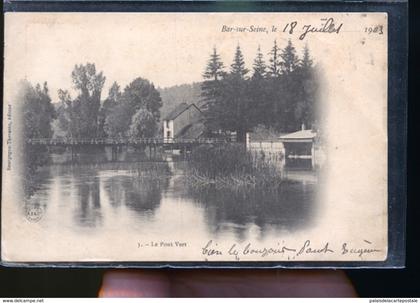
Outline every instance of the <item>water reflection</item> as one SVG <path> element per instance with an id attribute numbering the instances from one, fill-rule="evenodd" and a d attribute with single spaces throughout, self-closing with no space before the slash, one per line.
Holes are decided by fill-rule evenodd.
<path id="1" fill-rule="evenodd" d="M 287 181 L 277 188 L 265 190 L 259 189 L 248 189 L 236 190 L 227 188 L 217 189 L 213 186 L 209 186 L 204 188 L 189 188 L 188 192 L 192 196 L 194 201 L 202 205 L 206 211 L 206 219 L 208 227 L 213 234 L 222 233 L 227 230 L 233 231 L 239 239 L 243 239 L 247 238 L 248 228 L 254 224 L 259 228 L 259 237 L 264 237 L 266 233 L 274 229 L 278 231 L 283 230 L 292 230 L 303 227 L 309 223 L 314 207 L 314 186 L 295 181 Z"/>
<path id="2" fill-rule="evenodd" d="M 94 227 L 100 225 L 102 222 L 101 203 L 101 199 L 99 187 L 99 179 L 95 173 L 88 182 L 81 182 L 76 185 L 78 207 L 75 210 L 74 216 L 77 223 L 84 226 Z"/>
<path id="3" fill-rule="evenodd" d="M 48 206 L 48 203 L 50 198 L 48 189 L 51 187 L 52 177 L 50 169 L 41 169 L 36 175 L 31 177 L 30 181 L 26 180 L 26 179 L 21 182 L 25 184 L 24 187 L 25 188 L 22 202 L 23 200 L 22 215 L 26 216 L 29 212 L 35 209 L 45 212 Z M 29 186 L 30 190 L 26 191 Z M 30 185 L 27 184 L 30 183 Z"/>
<path id="4" fill-rule="evenodd" d="M 156 179 L 131 177 L 127 176 L 118 176 L 114 177 L 110 177 L 104 181 L 104 186 L 109 198 L 109 202 L 114 208 L 119 207 L 123 204 L 130 209 L 142 214 L 146 213 L 150 215 L 153 214 L 154 210 L 159 207 L 160 203 L 161 203 L 162 193 L 168 187 L 168 178 Z"/>
<path id="5" fill-rule="evenodd" d="M 211 186 L 192 188 L 185 181 L 184 174 L 187 162 L 169 158 L 164 161 L 104 163 L 68 165 L 57 164 L 44 167 L 37 175 L 37 192 L 27 200 L 25 208 L 34 205 L 40 205 L 44 210 L 44 219 L 57 229 L 66 227 L 77 233 L 78 229 L 71 227 L 76 225 L 80 228 L 106 232 L 111 230 L 123 233 L 140 230 L 145 233 L 158 230 L 153 222 L 167 222 L 167 210 L 169 206 L 173 207 L 173 216 L 170 220 L 174 226 L 196 224 L 190 228 L 207 231 L 203 238 L 218 236 L 232 235 L 240 240 L 245 239 L 251 235 L 262 239 L 272 232 L 293 231 L 310 225 L 316 203 L 316 176 L 305 173 L 301 176 L 294 174 L 290 176 L 290 180 L 271 190 L 251 189 L 234 190 L 226 188 L 221 189 Z M 179 214 L 177 207 L 188 206 L 191 212 Z M 202 225 L 198 229 L 197 222 Z"/>

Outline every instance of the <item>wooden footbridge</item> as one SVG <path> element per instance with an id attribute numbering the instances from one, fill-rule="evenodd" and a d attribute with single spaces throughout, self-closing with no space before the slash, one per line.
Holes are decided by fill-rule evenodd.
<path id="1" fill-rule="evenodd" d="M 28 139 L 27 143 L 31 145 L 53 147 L 62 147 L 69 148 L 72 155 L 72 160 L 77 151 L 84 147 L 94 146 L 103 147 L 110 147 L 112 151 L 112 160 L 116 159 L 119 152 L 123 147 L 145 148 L 149 148 L 149 154 L 156 153 L 156 149 L 160 147 L 166 150 L 180 150 L 184 152 L 191 150 L 195 147 L 200 145 L 207 144 L 215 145 L 228 143 L 232 143 L 232 141 L 221 138 L 199 138 L 195 139 L 161 138 L 149 138 L 127 139 L 114 139 L 106 138 L 84 139 L 60 138 L 49 139 L 47 138 L 38 138 L 34 139 Z"/>
<path id="2" fill-rule="evenodd" d="M 99 146 L 166 146 L 176 149 L 174 148 L 189 146 L 207 144 L 219 144 L 233 142 L 226 139 L 220 138 L 208 138 L 186 139 L 179 139 L 149 138 L 127 139 L 111 139 L 107 138 L 85 139 L 59 138 L 52 139 L 40 138 L 35 139 L 28 139 L 27 142 L 32 145 L 59 146 L 92 146 L 90 145 Z"/>

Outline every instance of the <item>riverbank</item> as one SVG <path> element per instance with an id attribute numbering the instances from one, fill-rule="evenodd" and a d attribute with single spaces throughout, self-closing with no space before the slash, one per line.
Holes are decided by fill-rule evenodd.
<path id="1" fill-rule="evenodd" d="M 252 153 L 246 150 L 245 146 L 240 144 L 231 144 L 222 146 L 201 146 L 194 150 L 189 161 L 189 169 L 186 175 L 186 180 L 190 186 L 206 186 L 213 185 L 217 188 L 230 187 L 230 188 L 241 187 L 252 187 L 275 188 L 285 182 L 280 169 L 273 164 L 268 162 Z"/>

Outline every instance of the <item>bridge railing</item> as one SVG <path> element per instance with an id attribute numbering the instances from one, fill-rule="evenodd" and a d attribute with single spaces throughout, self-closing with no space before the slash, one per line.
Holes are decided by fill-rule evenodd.
<path id="1" fill-rule="evenodd" d="M 34 138 L 26 140 L 28 144 L 37 145 L 121 145 L 162 144 L 206 144 L 223 143 L 227 143 L 231 141 L 223 138 L 199 138 L 195 139 L 175 138 L 149 138 L 127 139 L 116 139 L 104 138 L 88 139 L 56 138 L 52 139 L 46 138 Z"/>

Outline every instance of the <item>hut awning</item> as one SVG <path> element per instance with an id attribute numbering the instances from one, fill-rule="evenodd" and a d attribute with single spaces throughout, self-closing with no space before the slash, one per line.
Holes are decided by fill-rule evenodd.
<path id="1" fill-rule="evenodd" d="M 316 136 L 316 132 L 310 129 L 308 130 L 302 130 L 284 135 L 279 138 L 281 142 L 313 142 L 313 141 Z"/>

